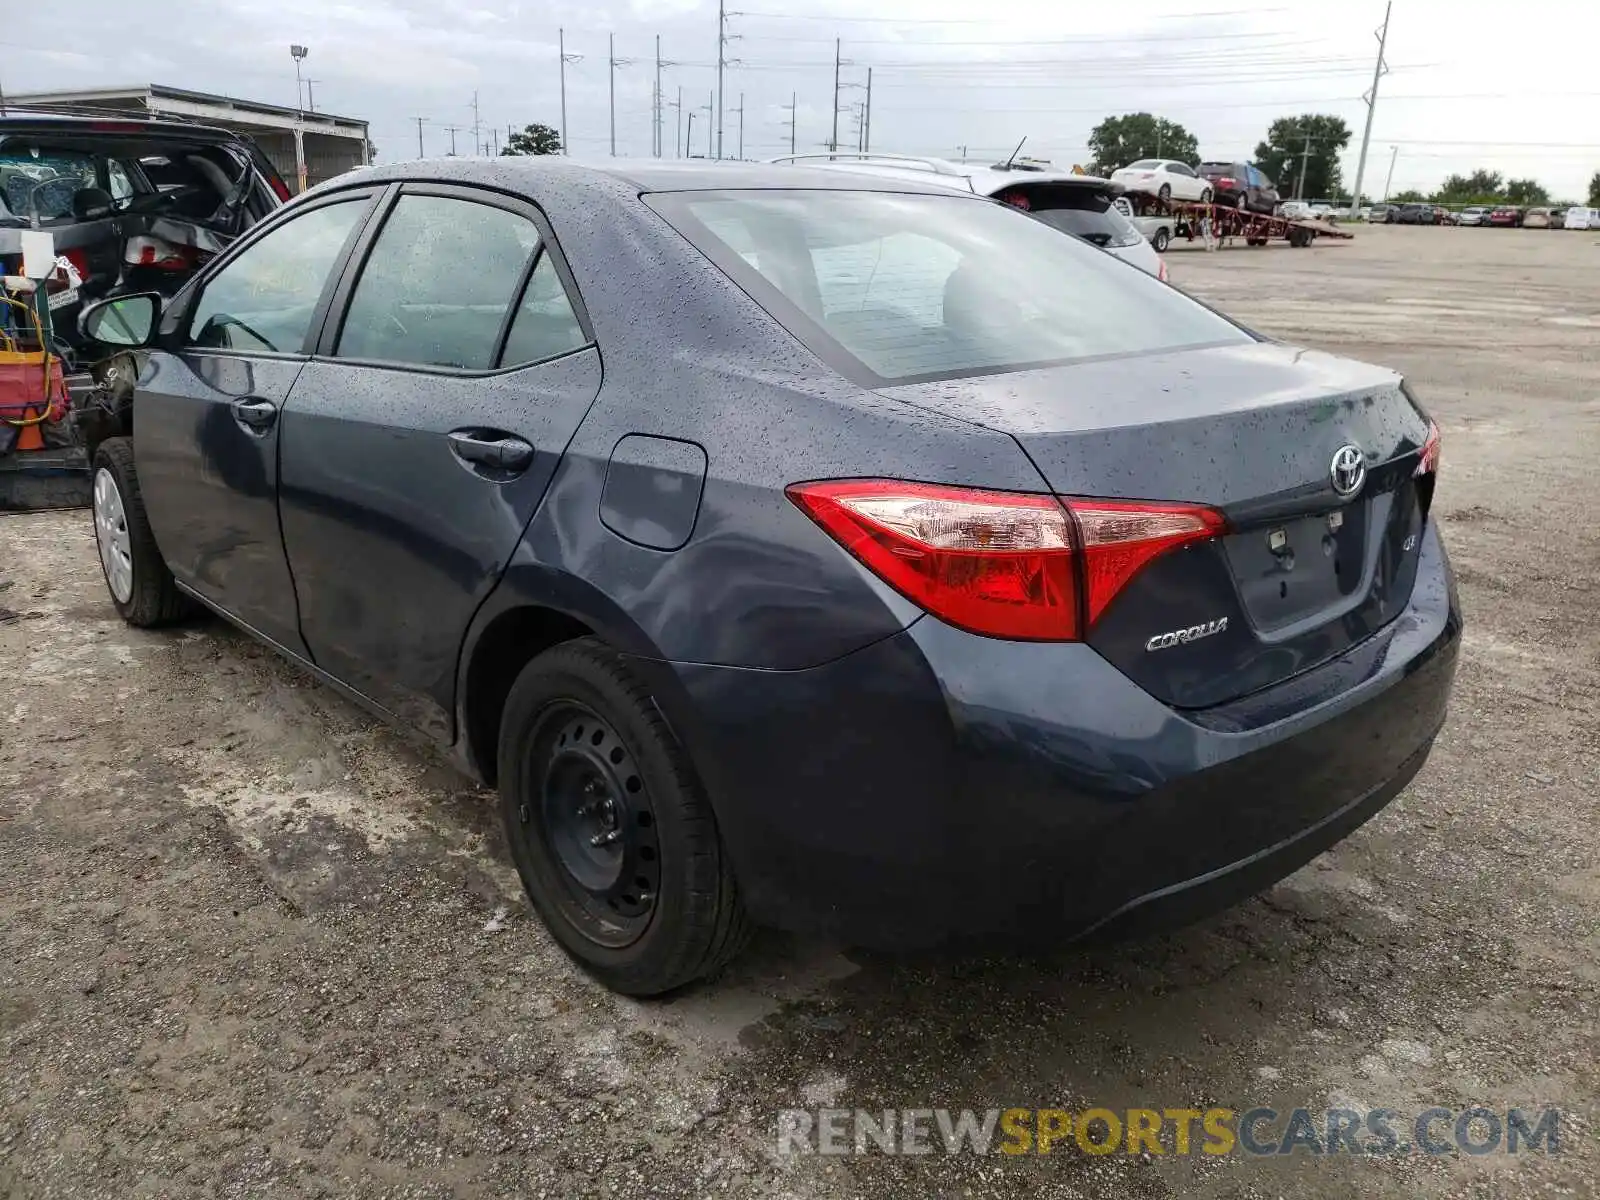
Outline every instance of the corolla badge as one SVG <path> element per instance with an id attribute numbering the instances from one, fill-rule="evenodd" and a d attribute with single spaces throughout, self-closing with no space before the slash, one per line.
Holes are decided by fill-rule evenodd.
<path id="1" fill-rule="evenodd" d="M 1147 652 L 1157 651 L 1188 643 L 1224 632 L 1228 626 L 1228 617 L 1220 617 L 1205 623 L 1156 635 L 1150 638 L 1146 643 L 1145 648 Z"/>
<path id="2" fill-rule="evenodd" d="M 1363 485 L 1366 473 L 1365 457 L 1358 446 L 1346 443 L 1335 452 L 1330 465 L 1330 478 L 1334 491 L 1341 497 L 1353 496 Z"/>

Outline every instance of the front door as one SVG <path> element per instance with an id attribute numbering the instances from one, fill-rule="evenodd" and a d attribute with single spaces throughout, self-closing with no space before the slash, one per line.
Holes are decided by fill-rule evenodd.
<path id="1" fill-rule="evenodd" d="M 464 629 L 506 566 L 600 384 L 600 365 L 568 275 L 536 210 L 507 198 L 470 189 L 406 185 L 356 256 L 324 330 L 321 350 L 295 383 L 281 421 L 281 506 L 284 541 L 299 597 L 301 629 L 316 664 L 416 727 L 445 739 L 451 735 L 455 669 Z"/>
<path id="2" fill-rule="evenodd" d="M 233 255 L 174 306 L 159 349 L 152 351 L 138 386 L 134 425 L 135 454 L 149 517 L 159 548 L 177 580 L 258 633 L 303 656 L 292 580 L 285 560 L 277 506 L 279 420 L 282 408 L 305 363 L 342 260 L 371 206 L 374 192 L 331 198 L 268 230 Z"/>

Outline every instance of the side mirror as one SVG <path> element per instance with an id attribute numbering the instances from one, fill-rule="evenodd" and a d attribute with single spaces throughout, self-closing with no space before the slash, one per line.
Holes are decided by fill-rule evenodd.
<path id="1" fill-rule="evenodd" d="M 86 307 L 79 316 L 79 332 L 86 339 L 110 346 L 136 348 L 147 346 L 153 341 L 158 326 L 162 305 L 162 296 L 152 292 L 128 295 L 101 301 Z"/>

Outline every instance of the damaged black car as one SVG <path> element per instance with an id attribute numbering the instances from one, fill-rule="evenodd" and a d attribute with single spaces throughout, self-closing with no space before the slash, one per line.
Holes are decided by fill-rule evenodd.
<path id="1" fill-rule="evenodd" d="M 288 186 L 250 138 L 227 130 L 172 122 L 104 119 L 36 114 L 0 118 L 0 272 L 20 274 L 23 230 L 50 231 L 57 256 L 71 265 L 72 287 L 54 292 L 49 300 L 55 339 L 69 354 L 80 347 L 76 316 L 84 304 L 121 293 L 151 291 L 171 296 L 205 263 L 289 198 Z"/>

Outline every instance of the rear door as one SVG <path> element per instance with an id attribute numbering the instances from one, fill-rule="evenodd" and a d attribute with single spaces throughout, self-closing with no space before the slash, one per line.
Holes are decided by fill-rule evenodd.
<path id="1" fill-rule="evenodd" d="M 600 385 L 600 362 L 568 272 L 540 213 L 522 202 L 476 189 L 410 184 L 392 195 L 346 272 L 318 353 L 293 387 L 282 425 L 280 498 L 285 546 L 296 583 L 304 638 L 317 664 L 403 719 L 442 738 L 452 731 L 454 671 L 461 638 L 474 611 L 497 581 Z"/>
<path id="2" fill-rule="evenodd" d="M 158 544 L 176 579 L 265 637 L 302 655 L 294 591 L 284 556 L 277 506 L 279 429 L 282 406 L 306 363 L 344 258 L 375 201 L 376 189 L 331 194 L 311 203 L 240 247 L 176 301 L 166 320 L 161 349 L 152 350 L 138 386 L 133 434 L 145 503 Z"/>

